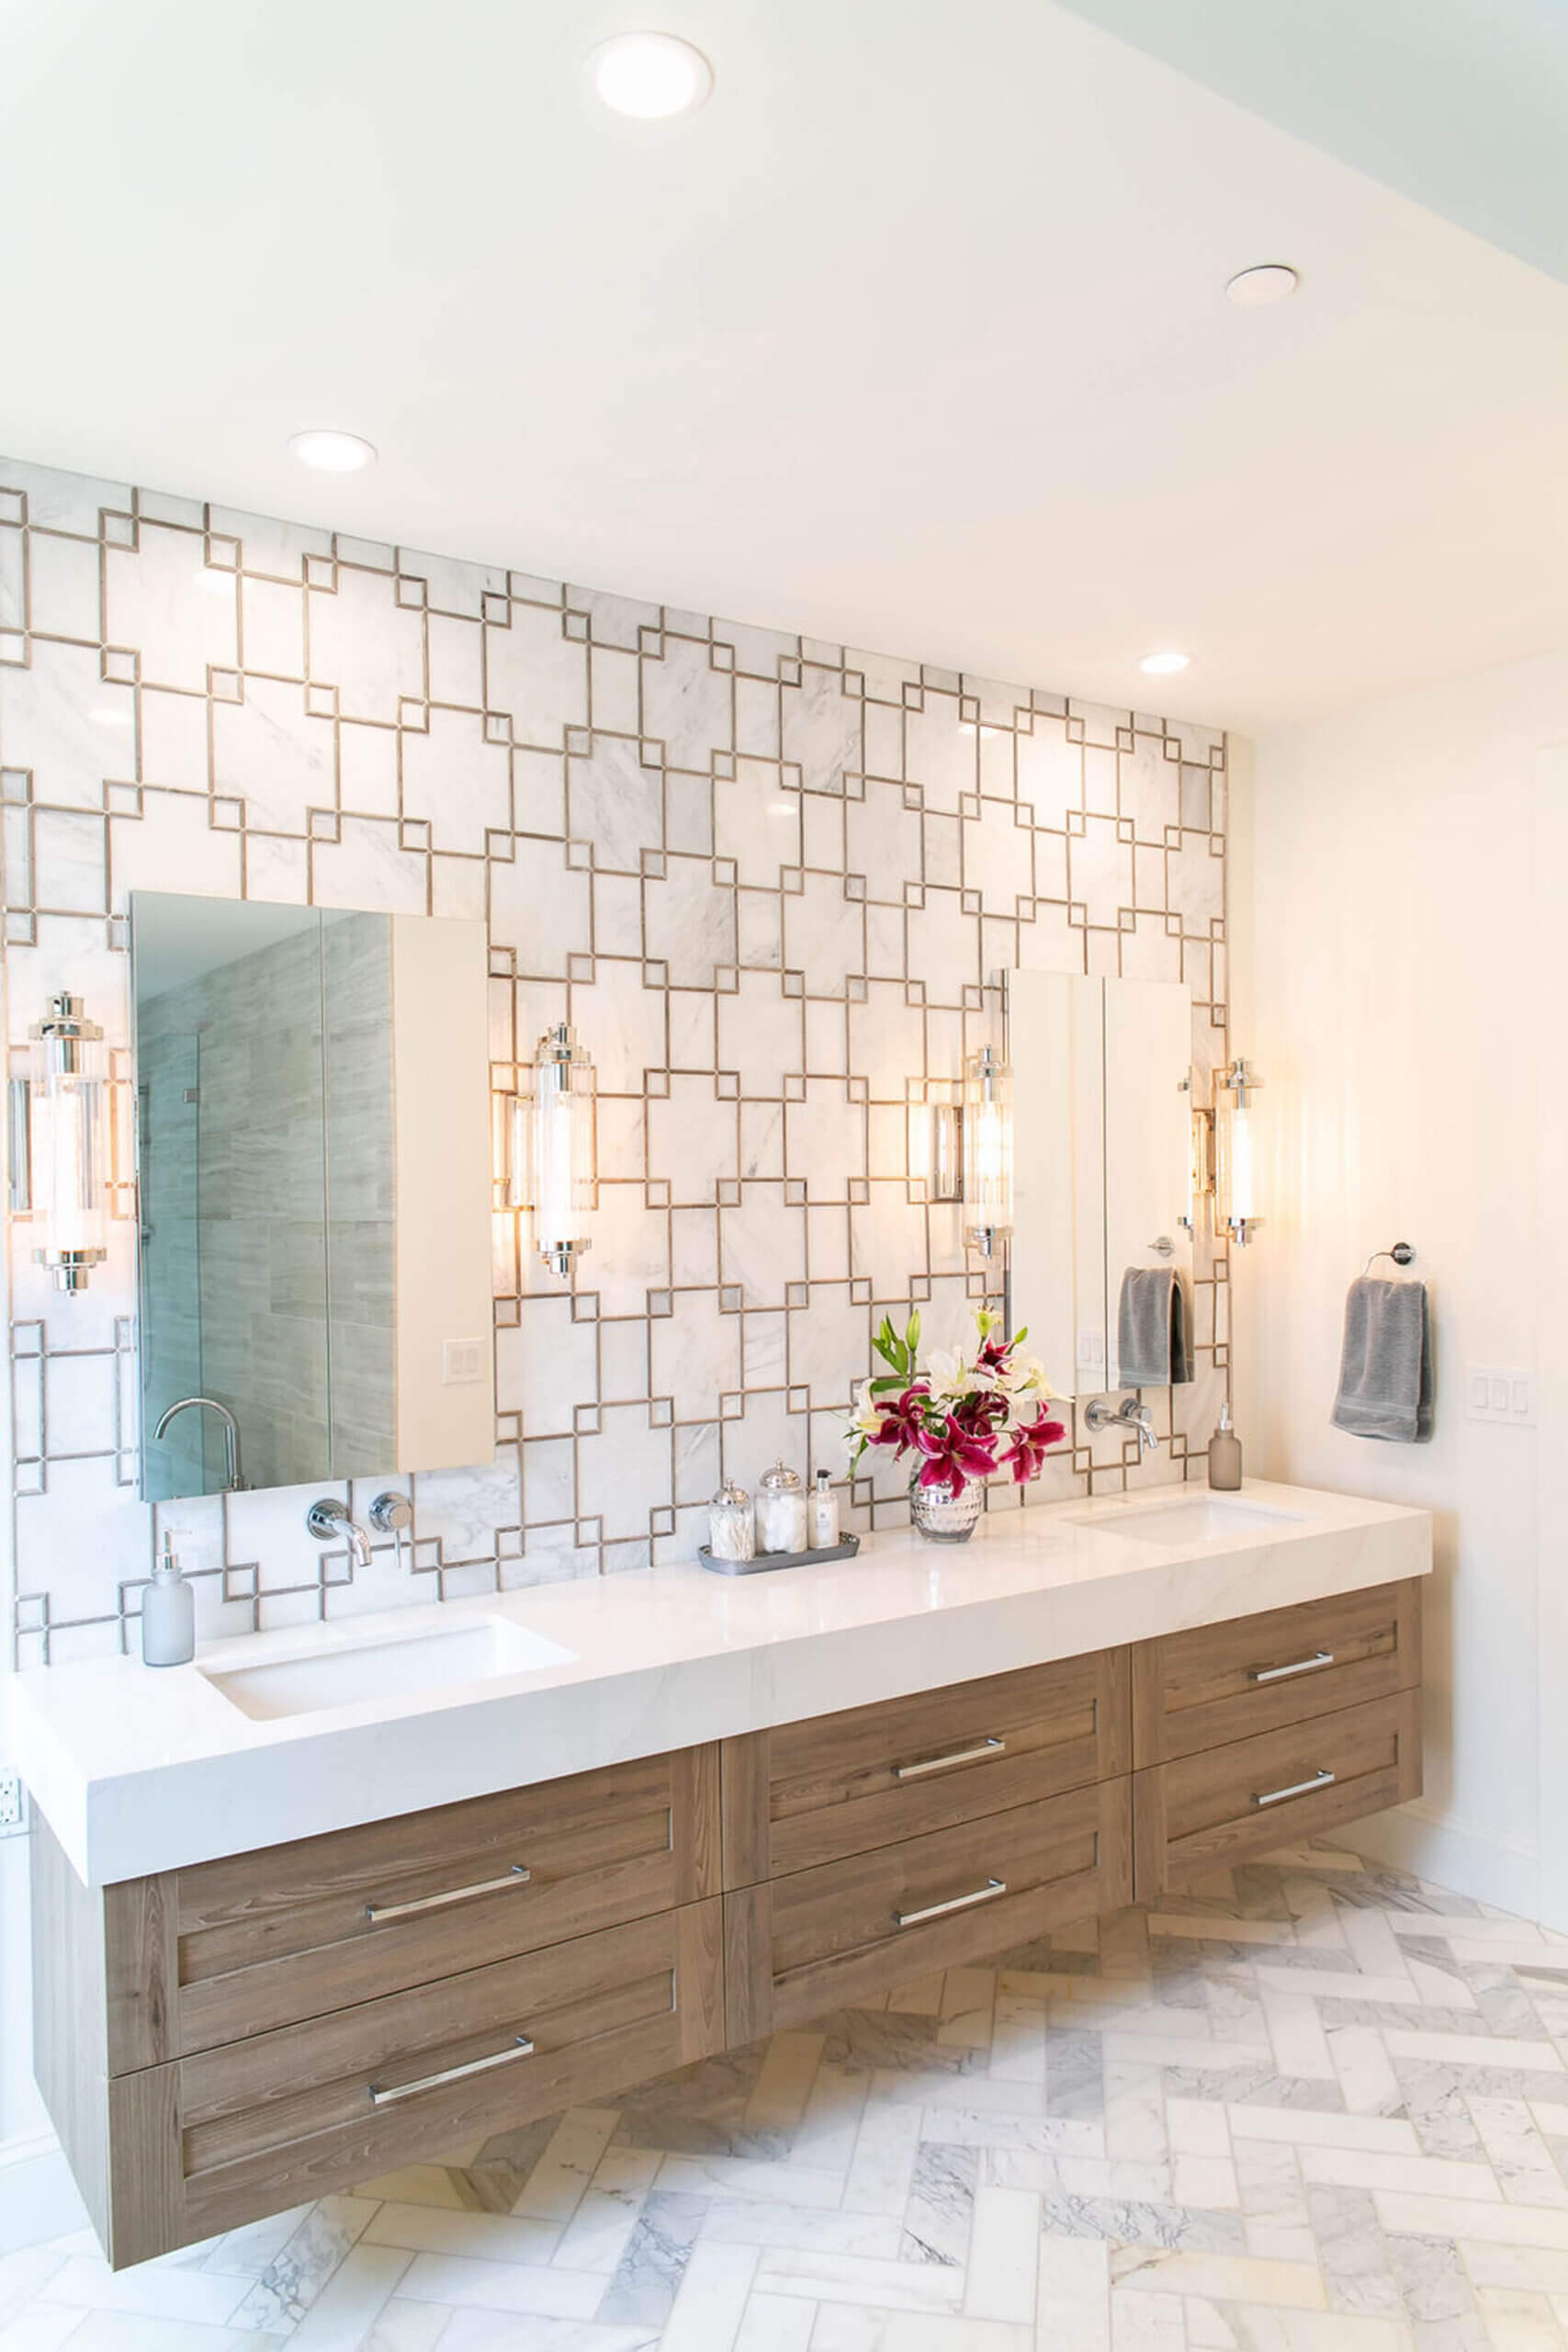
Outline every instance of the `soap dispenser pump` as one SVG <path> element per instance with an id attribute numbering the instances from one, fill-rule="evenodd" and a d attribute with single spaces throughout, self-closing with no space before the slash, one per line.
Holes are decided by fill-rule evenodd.
<path id="1" fill-rule="evenodd" d="M 195 1653 L 194 1591 L 181 1571 L 166 1531 L 163 1540 L 163 1552 L 143 1596 L 141 1613 L 142 1662 L 151 1667 L 169 1667 L 191 1662 Z"/>
<path id="2" fill-rule="evenodd" d="M 1208 1447 L 1208 1482 L 1212 1490 L 1235 1491 L 1242 1486 L 1242 1446 L 1234 1430 L 1229 1398 L 1222 1403 L 1219 1420 Z"/>

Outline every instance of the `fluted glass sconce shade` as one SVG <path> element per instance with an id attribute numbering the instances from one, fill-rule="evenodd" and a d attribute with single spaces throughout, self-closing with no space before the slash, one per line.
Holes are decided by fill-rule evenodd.
<path id="1" fill-rule="evenodd" d="M 1236 1058 L 1217 1083 L 1213 1139 L 1214 1218 L 1216 1230 L 1245 1248 L 1262 1223 L 1257 1184 L 1256 1137 L 1252 1095 L 1262 1082 L 1243 1057 Z"/>
<path id="2" fill-rule="evenodd" d="M 82 999 L 63 992 L 51 999 L 44 1017 L 30 1029 L 29 1075 L 12 1082 L 10 1151 L 12 1207 L 31 1218 L 37 1230 L 33 1260 L 51 1270 L 56 1288 L 71 1295 L 86 1288 L 91 1268 L 106 1259 L 109 1208 L 109 1083 L 107 1056 L 101 1027 L 85 1018 Z"/>
<path id="3" fill-rule="evenodd" d="M 965 1070 L 963 1125 L 963 1192 L 969 1239 L 988 1257 L 1012 1227 L 1012 1153 L 1011 1071 L 988 1045 L 968 1058 Z"/>
<path id="4" fill-rule="evenodd" d="M 512 1171 L 511 1206 L 532 1211 L 536 1248 L 542 1262 L 564 1278 L 570 1275 L 578 1259 L 592 1247 L 585 1222 L 596 1204 L 596 1078 L 592 1059 L 570 1026 L 559 1023 L 540 1036 L 530 1075 L 532 1088 L 513 1100 L 510 1157 Z"/>

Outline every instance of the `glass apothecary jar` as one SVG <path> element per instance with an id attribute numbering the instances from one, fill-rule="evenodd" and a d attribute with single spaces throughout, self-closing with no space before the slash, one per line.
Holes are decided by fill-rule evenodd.
<path id="1" fill-rule="evenodd" d="M 723 1485 L 710 1502 L 708 1515 L 708 1550 L 714 1560 L 746 1562 L 755 1557 L 756 1544 L 751 1499 L 746 1490 L 732 1479 Z"/>
<path id="2" fill-rule="evenodd" d="M 805 1551 L 807 1547 L 807 1499 L 800 1476 L 780 1459 L 759 1482 L 755 1508 L 757 1553 L 766 1555 Z"/>

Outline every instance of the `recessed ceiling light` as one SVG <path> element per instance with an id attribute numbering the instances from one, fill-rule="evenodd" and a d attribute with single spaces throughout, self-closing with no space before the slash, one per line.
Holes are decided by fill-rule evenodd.
<path id="1" fill-rule="evenodd" d="M 331 429 L 310 429 L 292 435 L 288 446 L 300 463 L 318 470 L 341 473 L 361 469 L 376 463 L 378 453 L 373 445 L 358 435 Z"/>
<path id="2" fill-rule="evenodd" d="M 1248 267 L 1232 277 L 1224 289 L 1231 303 L 1240 307 L 1261 307 L 1281 300 L 1295 291 L 1299 281 L 1297 272 L 1286 264 L 1269 264 Z"/>
<path id="3" fill-rule="evenodd" d="M 657 32 L 636 32 L 618 35 L 599 44 L 589 54 L 588 68 L 592 86 L 601 100 L 613 110 L 645 120 L 671 117 L 700 107 L 710 92 L 714 77 L 708 61 L 694 46 L 673 35 Z"/>
<path id="4" fill-rule="evenodd" d="M 1189 666 L 1190 657 L 1179 651 L 1168 650 L 1153 652 L 1142 658 L 1139 664 L 1140 670 L 1147 674 L 1156 675 L 1174 674 L 1182 671 Z"/>

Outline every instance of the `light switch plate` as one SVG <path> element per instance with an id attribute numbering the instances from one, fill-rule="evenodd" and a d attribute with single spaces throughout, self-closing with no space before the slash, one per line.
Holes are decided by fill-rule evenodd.
<path id="1" fill-rule="evenodd" d="M 1533 1373 L 1499 1367 L 1468 1366 L 1464 1373 L 1465 1415 L 1469 1419 L 1522 1428 L 1533 1428 L 1536 1423 L 1536 1384 Z"/>
<path id="2" fill-rule="evenodd" d="M 478 1382 L 482 1376 L 482 1342 L 479 1339 L 447 1340 L 444 1344 L 442 1378 L 444 1385 L 456 1385 Z"/>

